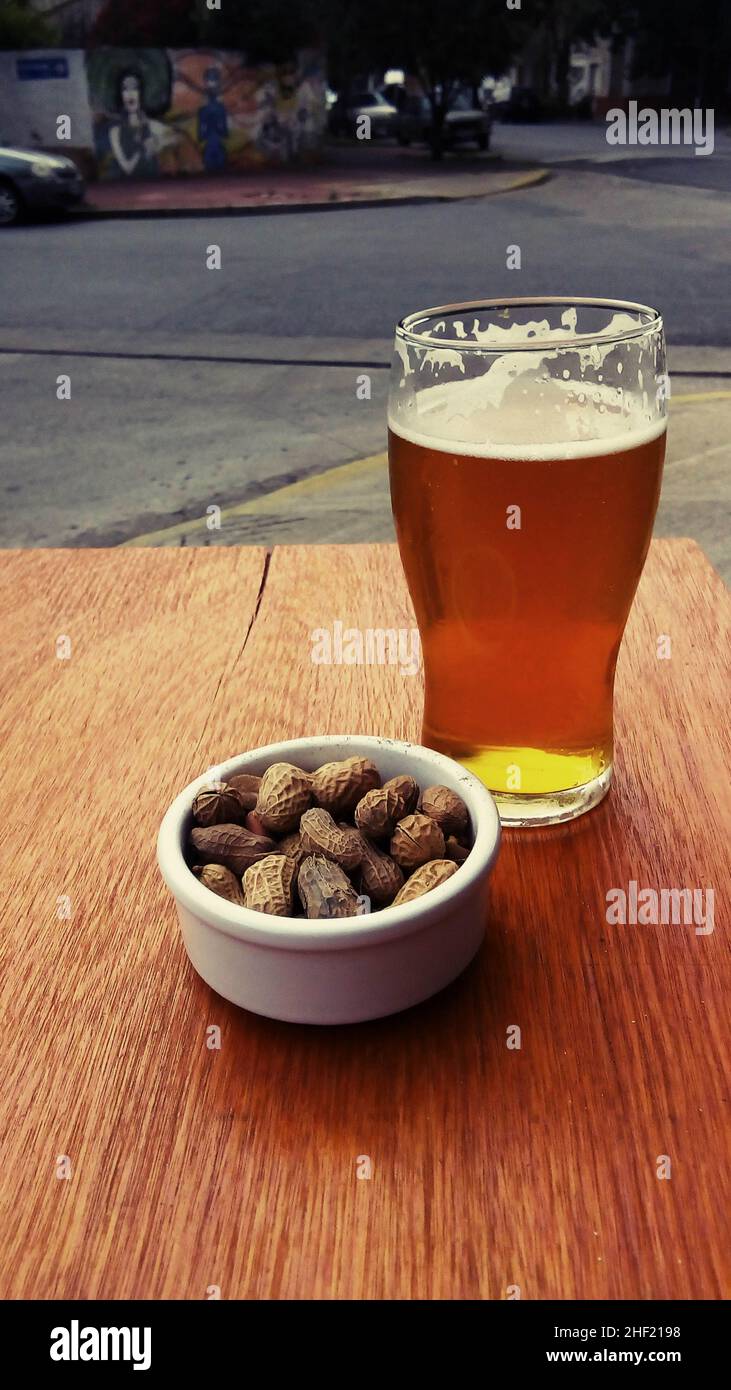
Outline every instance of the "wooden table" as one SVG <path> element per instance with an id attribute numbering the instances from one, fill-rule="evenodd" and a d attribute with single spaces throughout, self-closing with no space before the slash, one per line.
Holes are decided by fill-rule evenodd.
<path id="1" fill-rule="evenodd" d="M 419 737 L 420 684 L 396 668 L 312 665 L 310 632 L 340 619 L 346 626 L 405 627 L 413 622 L 396 550 L 389 546 L 237 549 L 27 551 L 1 554 L 4 643 L 3 977 L 2 1297 L 203 1297 L 216 1284 L 224 1298 L 506 1298 L 516 1284 L 524 1298 L 717 1298 L 727 1293 L 727 1183 L 728 913 L 726 845 L 729 821 L 728 718 L 729 595 L 693 542 L 654 543 L 621 656 L 617 692 L 618 759 L 615 789 L 599 809 L 569 828 L 506 834 L 497 868 L 485 947 L 465 975 L 437 999 L 391 1020 L 327 1030 L 280 1024 L 241 1012 L 212 993 L 190 968 L 154 858 L 157 822 L 178 787 L 220 758 L 277 738 L 326 730 Z M 715 931 L 702 936 L 692 925 L 608 926 L 605 893 L 632 880 L 641 886 L 715 889 Z M 221 1027 L 220 1051 L 205 1046 L 211 1023 Z M 660 634 L 671 636 L 671 659 L 657 659 Z M 371 1157 L 371 1180 L 357 1178 L 357 1159 Z M 521 1050 L 507 1048 L 508 1028 L 522 1029 Z M 672 1162 L 670 1180 L 657 1177 L 663 1154 Z M 55 654 L 64 636 L 71 655 Z"/>

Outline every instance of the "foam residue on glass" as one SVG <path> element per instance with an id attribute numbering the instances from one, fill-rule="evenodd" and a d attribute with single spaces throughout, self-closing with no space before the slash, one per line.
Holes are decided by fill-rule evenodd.
<path id="1" fill-rule="evenodd" d="M 635 315 L 616 311 L 606 325 L 592 334 L 592 343 L 577 341 L 577 309 L 571 306 L 561 313 L 561 326 L 552 327 L 547 319 L 501 324 L 493 320 L 483 328 L 476 314 L 469 325 L 463 319 L 439 320 L 431 326 L 430 338 L 449 335 L 443 348 L 396 338 L 396 352 L 401 364 L 401 387 L 392 397 L 388 423 L 393 430 L 416 443 L 439 448 L 439 440 L 449 441 L 449 452 L 535 458 L 605 453 L 633 447 L 657 436 L 665 428 L 664 405 L 659 419 L 653 381 L 651 399 L 640 369 L 633 368 L 636 340 L 616 341 L 622 334 L 642 328 Z M 535 338 L 536 350 L 522 345 Z M 457 339 L 464 347 L 450 346 Z"/>

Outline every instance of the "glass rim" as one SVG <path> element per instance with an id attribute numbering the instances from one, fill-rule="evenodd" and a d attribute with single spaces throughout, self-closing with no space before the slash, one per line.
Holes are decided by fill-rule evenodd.
<path id="1" fill-rule="evenodd" d="M 647 321 L 612 333 L 588 333 L 576 334 L 564 341 L 544 340 L 544 348 L 552 350 L 571 350 L 578 346 L 588 346 L 597 342 L 604 344 L 621 342 L 663 330 L 663 321 L 660 312 L 652 307 L 630 301 L 589 297 L 543 296 L 526 296 L 468 301 L 433 307 L 406 315 L 397 323 L 395 337 L 416 346 L 500 355 L 523 351 L 542 351 L 541 340 L 535 336 L 517 339 L 503 345 L 482 343 L 467 339 L 414 331 L 411 326 L 414 322 L 464 312 L 519 306 L 533 306 L 537 308 L 553 306 L 603 308 L 629 311 L 648 316 Z"/>

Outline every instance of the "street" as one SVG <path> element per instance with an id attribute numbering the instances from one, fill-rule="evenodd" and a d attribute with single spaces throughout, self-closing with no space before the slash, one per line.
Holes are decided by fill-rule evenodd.
<path id="1" fill-rule="evenodd" d="M 539 158 L 551 168 L 548 182 L 498 197 L 281 215 L 70 220 L 8 229 L 1 234 L 4 290 L 0 304 L 0 345 L 4 430 L 0 481 L 4 496 L 0 543 L 5 546 L 116 544 L 153 535 L 157 543 L 383 538 L 392 534 L 383 459 L 353 473 L 328 471 L 384 450 L 387 373 L 393 324 L 406 312 L 427 305 L 500 295 L 571 294 L 633 299 L 658 306 L 665 316 L 675 394 L 682 396 L 670 433 L 669 462 L 658 534 L 693 534 L 721 568 L 729 562 L 719 514 L 728 435 L 731 338 L 727 294 L 731 140 L 719 132 L 714 156 L 633 150 L 627 160 L 607 159 L 602 126 L 496 126 L 494 145 L 512 158 Z M 211 505 L 236 518 L 216 532 L 205 525 Z M 520 246 L 521 269 L 506 269 L 507 247 Z M 206 268 L 209 246 L 221 248 L 221 270 Z M 57 399 L 57 378 L 70 377 L 70 399 Z"/>

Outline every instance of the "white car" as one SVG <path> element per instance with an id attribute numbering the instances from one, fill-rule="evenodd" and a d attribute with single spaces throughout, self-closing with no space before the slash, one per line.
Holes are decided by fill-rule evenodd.
<path id="1" fill-rule="evenodd" d="M 396 107 L 386 100 L 382 93 L 374 92 L 363 92 L 353 95 L 339 96 L 330 113 L 330 128 L 333 134 L 358 135 L 361 130 L 368 129 L 368 138 L 383 138 L 395 136 L 399 112 Z M 369 128 L 361 123 L 361 117 L 368 116 Z"/>

